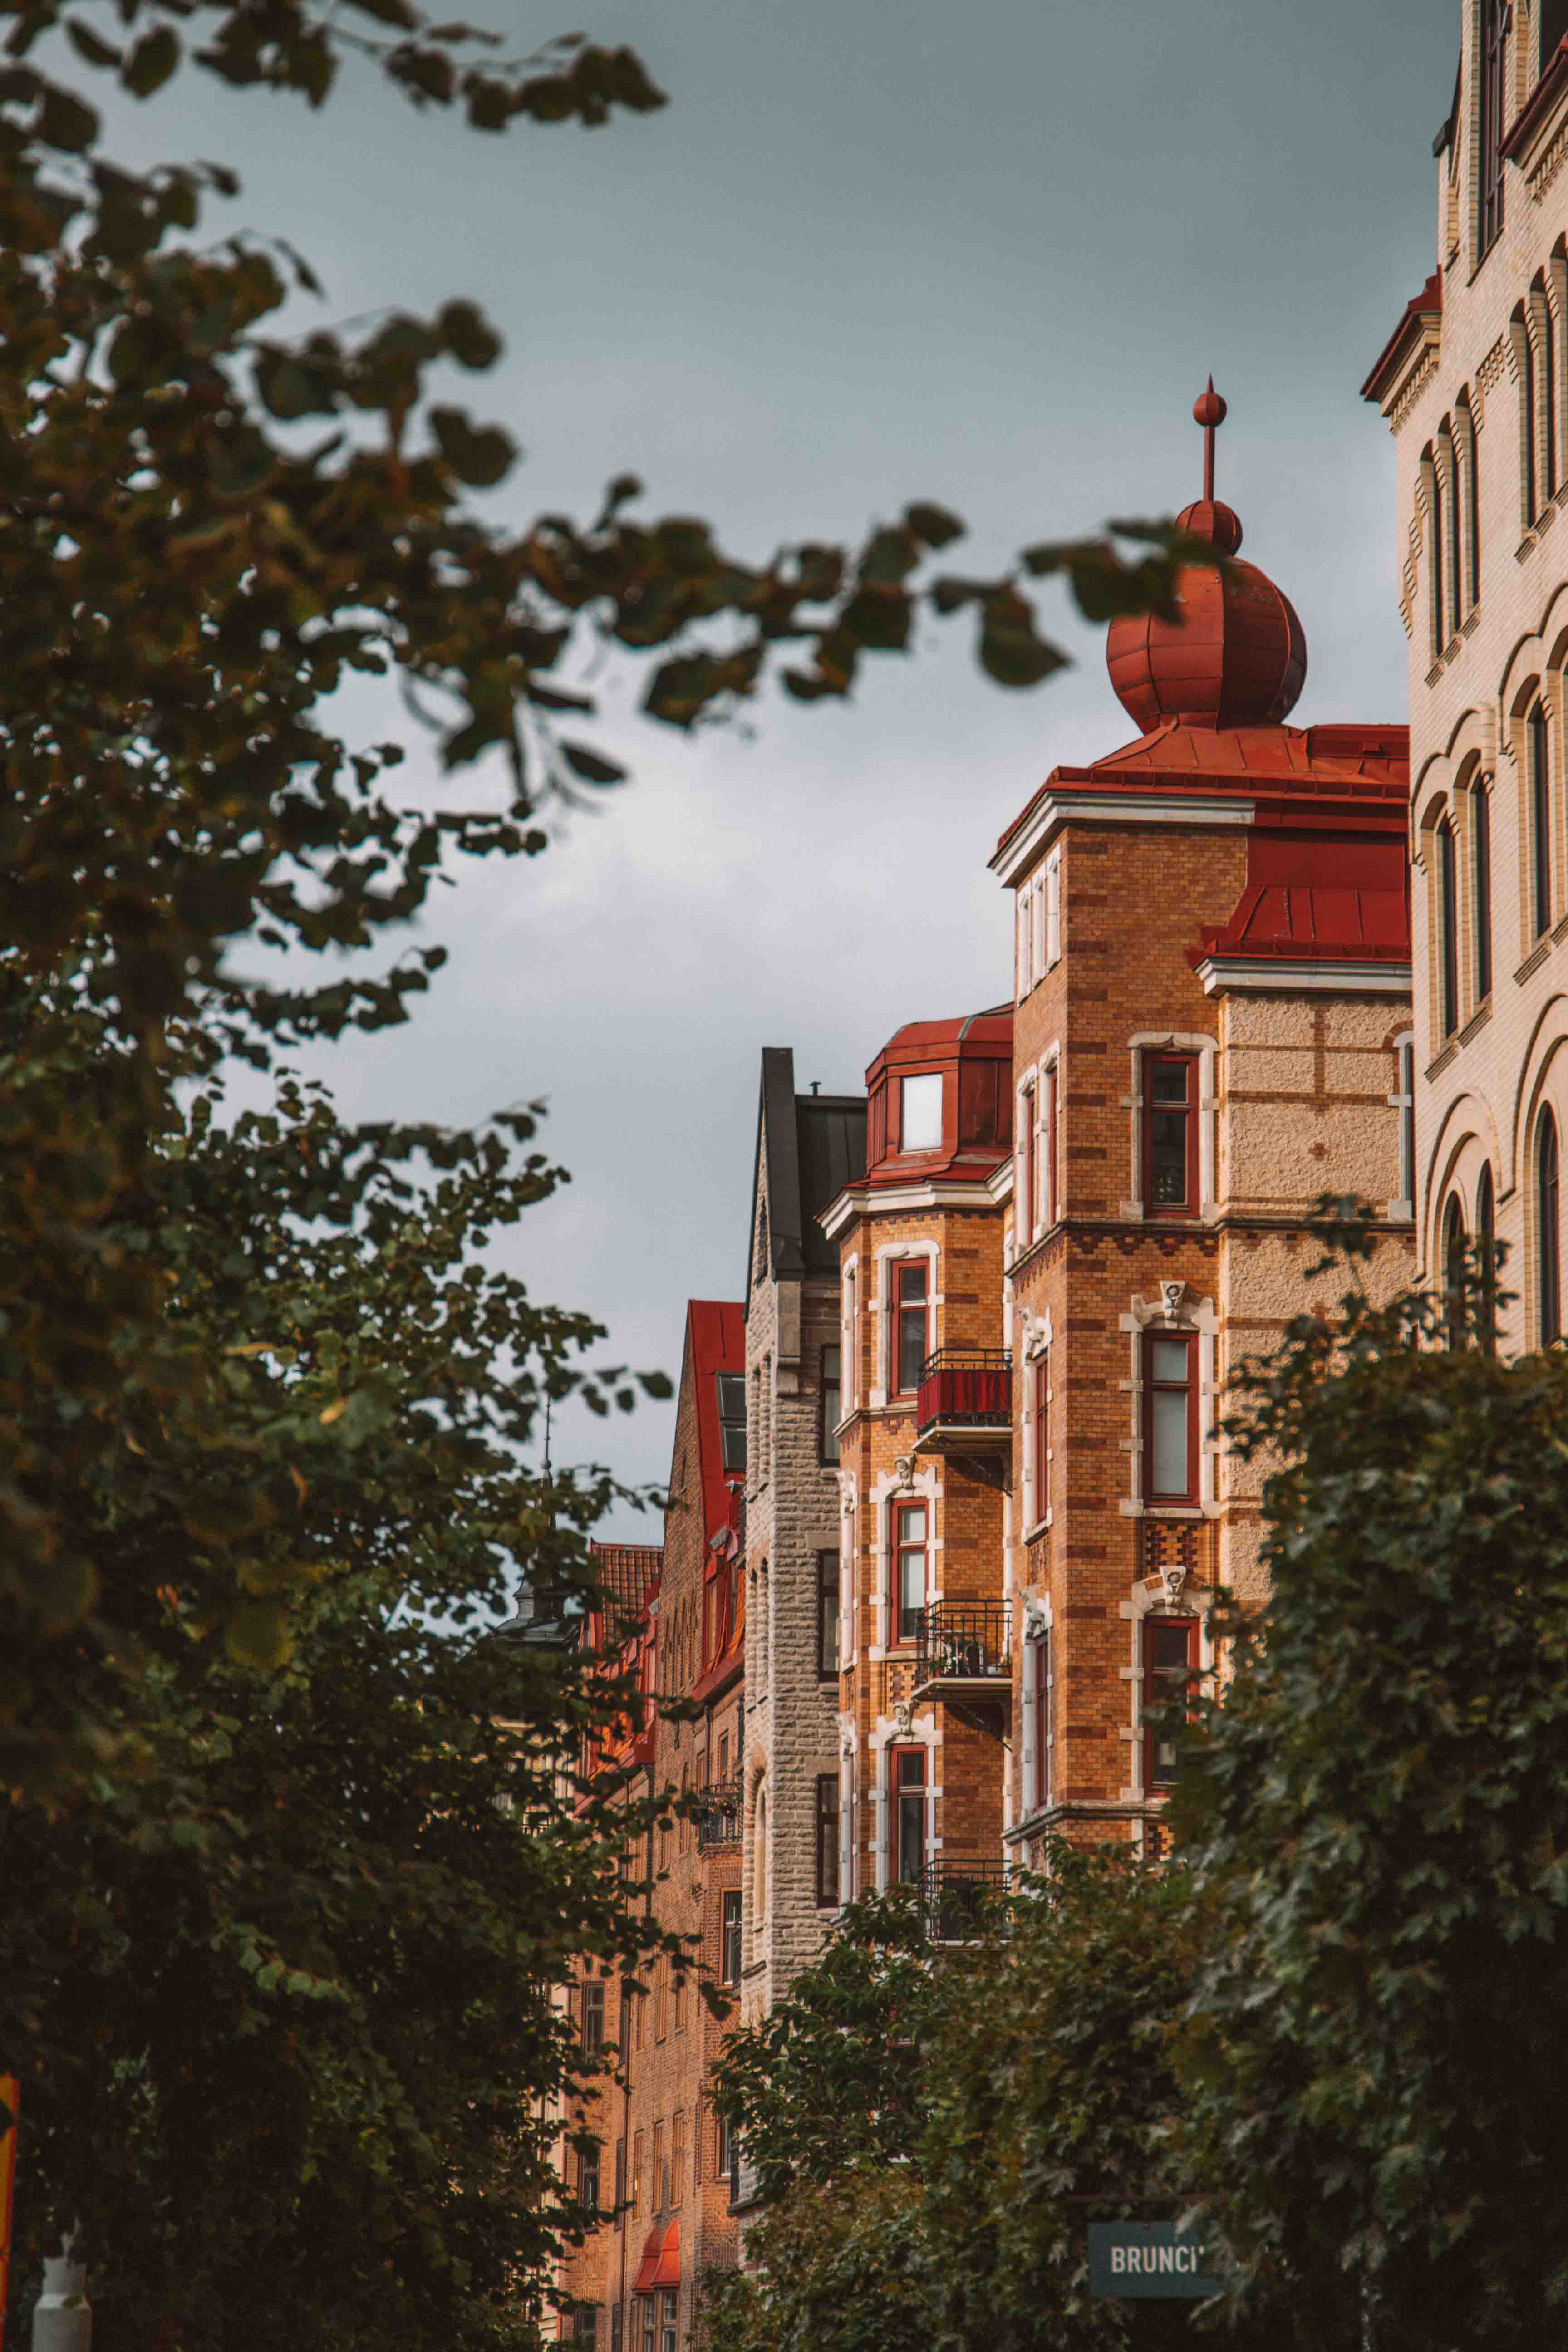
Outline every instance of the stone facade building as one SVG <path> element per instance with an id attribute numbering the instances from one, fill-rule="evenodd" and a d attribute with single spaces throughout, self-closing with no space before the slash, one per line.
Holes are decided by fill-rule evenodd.
<path id="1" fill-rule="evenodd" d="M 1568 496 L 1568 11 L 1563 0 L 1462 0 L 1456 104 L 1436 143 L 1436 268 L 1405 311 L 1363 386 L 1395 436 L 1402 612 L 1410 642 L 1411 845 L 1415 965 L 1412 1083 L 1421 1266 L 1438 1282 L 1467 1236 L 1507 1245 L 1500 1339 L 1512 1349 L 1553 1344 L 1564 1331 L 1560 1163 L 1568 1121 L 1568 538 L 1554 531 Z"/>

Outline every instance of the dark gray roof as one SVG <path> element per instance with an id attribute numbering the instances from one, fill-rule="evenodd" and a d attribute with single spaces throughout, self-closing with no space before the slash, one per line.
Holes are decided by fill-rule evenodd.
<path id="1" fill-rule="evenodd" d="M 838 1252 L 823 1233 L 816 1218 L 846 1184 L 864 1174 L 867 1108 L 864 1097 L 795 1093 L 792 1048 L 764 1048 L 762 1056 L 761 1095 L 748 1253 L 747 1302 L 749 1306 L 755 1257 L 751 1239 L 757 1228 L 757 1189 L 765 1160 L 767 1177 L 766 1224 L 769 1266 L 775 1280 L 799 1279 L 808 1274 L 837 1274 Z"/>

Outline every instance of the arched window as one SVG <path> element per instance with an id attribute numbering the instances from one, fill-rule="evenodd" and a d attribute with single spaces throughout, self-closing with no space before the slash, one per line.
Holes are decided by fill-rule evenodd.
<path id="1" fill-rule="evenodd" d="M 1510 0 L 1482 0 L 1479 88 L 1479 184 L 1478 191 L 1478 257 L 1487 254 L 1501 229 L 1503 215 L 1503 165 L 1501 149 L 1507 107 L 1505 82 L 1505 46 Z"/>
<path id="2" fill-rule="evenodd" d="M 768 1799 L 765 1780 L 758 1783 L 754 1802 L 752 1906 L 753 1921 L 759 1928 L 765 1922 L 767 1911 L 768 1876 Z"/>
<path id="3" fill-rule="evenodd" d="M 1462 602 L 1467 614 L 1479 604 L 1480 588 L 1479 512 L 1476 430 L 1468 391 L 1461 393 L 1456 404 L 1455 431 L 1458 473 L 1456 494 L 1460 507 L 1464 589 Z"/>
<path id="4" fill-rule="evenodd" d="M 1446 560 L 1447 533 L 1447 519 L 1446 509 L 1446 487 L 1442 469 L 1429 457 L 1427 462 L 1428 482 L 1431 504 L 1431 561 L 1430 580 L 1433 655 L 1435 661 L 1441 656 L 1447 642 L 1447 617 Z"/>
<path id="5" fill-rule="evenodd" d="M 1458 1025 L 1458 938 L 1456 848 L 1451 822 L 1445 816 L 1437 829 L 1439 898 L 1441 1013 L 1442 1033 L 1445 1037 L 1451 1035 Z"/>
<path id="6" fill-rule="evenodd" d="M 1466 1235 L 1462 1209 L 1458 1194 L 1450 1195 L 1444 1215 L 1442 1232 L 1442 1276 L 1444 1286 L 1444 1318 L 1447 1340 L 1450 1349 L 1464 1346 L 1468 1322 L 1465 1285 Z"/>
<path id="7" fill-rule="evenodd" d="M 1550 785 L 1550 740 L 1548 722 L 1544 708 L 1539 699 L 1530 712 L 1526 725 L 1528 770 L 1531 820 L 1534 925 L 1538 937 L 1551 926 L 1552 903 Z"/>
<path id="8" fill-rule="evenodd" d="M 1555 488 L 1557 473 L 1555 355 L 1553 339 L 1554 326 L 1543 282 L 1539 280 L 1536 298 L 1540 341 L 1540 434 L 1542 448 L 1542 481 L 1544 497 L 1550 499 Z"/>
<path id="9" fill-rule="evenodd" d="M 1537 379 L 1538 357 L 1526 310 L 1521 303 L 1513 313 L 1510 333 L 1519 373 L 1521 425 L 1520 468 L 1522 499 L 1522 520 L 1527 529 L 1534 525 L 1538 512 L 1537 486 L 1537 444 L 1538 420 Z"/>
<path id="10" fill-rule="evenodd" d="M 1454 436 L 1449 418 L 1445 418 L 1440 425 L 1435 453 L 1435 473 L 1439 486 L 1442 540 L 1441 552 L 1442 609 L 1440 634 L 1444 645 L 1458 632 L 1462 617 L 1462 576 L 1460 562 L 1460 502 Z"/>
<path id="11" fill-rule="evenodd" d="M 1479 776 L 1470 794 L 1471 835 L 1472 914 L 1475 947 L 1475 987 L 1478 1003 L 1484 1002 L 1490 994 L 1492 982 L 1491 868 L 1490 790 L 1489 779 Z"/>
<path id="12" fill-rule="evenodd" d="M 1476 1217 L 1478 1271 L 1480 1286 L 1477 1318 L 1478 1336 L 1482 1348 L 1489 1355 L 1496 1350 L 1496 1287 L 1497 1251 L 1495 1223 L 1495 1190 L 1489 1161 L 1483 1166 L 1477 1188 Z"/>
<path id="13" fill-rule="evenodd" d="M 1536 1194 L 1538 1261 L 1539 1335 L 1542 1349 L 1553 1346 L 1561 1337 L 1561 1252 L 1559 1202 L 1559 1152 L 1555 1121 L 1550 1109 L 1542 1111 L 1536 1132 Z"/>

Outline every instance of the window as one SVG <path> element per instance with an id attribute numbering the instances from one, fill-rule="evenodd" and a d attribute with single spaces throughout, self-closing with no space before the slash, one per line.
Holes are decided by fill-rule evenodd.
<path id="1" fill-rule="evenodd" d="M 672 2030 L 679 2034 L 685 2027 L 686 1987 L 684 1971 L 677 1970 L 672 1973 L 671 1983 Z"/>
<path id="2" fill-rule="evenodd" d="M 927 1575 L 927 1505 L 921 1502 L 894 1505 L 895 1562 L 897 1607 L 897 1641 L 910 1643 L 917 1638 L 920 1617 L 926 1604 Z"/>
<path id="3" fill-rule="evenodd" d="M 1478 1002 L 1483 1002 L 1491 994 L 1492 976 L 1490 790 L 1488 780 L 1481 777 L 1472 789 L 1470 808 L 1472 834 L 1472 912 L 1475 943 L 1475 984 Z"/>
<path id="4" fill-rule="evenodd" d="M 1010 1062 L 970 1057 L 961 1063 L 959 1072 L 959 1148 L 1005 1150 L 1005 1102 L 1011 1077 Z"/>
<path id="5" fill-rule="evenodd" d="M 1145 1794 L 1172 1787 L 1179 1777 L 1178 1724 L 1170 1715 L 1191 1687 L 1198 1668 L 1199 1627 L 1196 1619 L 1173 1619 L 1151 1616 L 1143 1619 L 1142 1643 Z"/>
<path id="6" fill-rule="evenodd" d="M 651 2294 L 640 2299 L 642 2310 L 642 2324 L 641 2328 L 642 2352 L 657 2352 L 656 2302 Z"/>
<path id="7" fill-rule="evenodd" d="M 1144 1338 L 1144 1458 L 1147 1467 L 1144 1501 L 1191 1505 L 1197 1501 L 1198 1474 L 1197 1419 L 1194 1391 L 1195 1335 L 1151 1333 Z"/>
<path id="8" fill-rule="evenodd" d="M 598 2340 L 598 2312 L 596 2306 L 578 2305 L 574 2311 L 573 2340 L 596 2347 Z"/>
<path id="9" fill-rule="evenodd" d="M 1041 1214 L 1047 1228 L 1055 1223 L 1058 1214 L 1057 1193 L 1058 1129 L 1058 1068 L 1053 1063 L 1044 1074 L 1044 1105 L 1041 1139 L 1042 1164 Z"/>
<path id="10" fill-rule="evenodd" d="M 1061 951 L 1061 866 L 1059 850 L 1047 861 L 1045 878 L 1046 899 L 1045 955 L 1047 969 L 1053 967 L 1059 959 Z"/>
<path id="11" fill-rule="evenodd" d="M 1191 1213 L 1197 1199 L 1197 1120 L 1194 1097 L 1198 1064 L 1194 1057 L 1150 1055 L 1145 1057 L 1145 1147 L 1144 1201 L 1153 1213 Z"/>
<path id="12" fill-rule="evenodd" d="M 615 2198 L 617 2210 L 625 2205 L 626 2193 L 626 2146 L 625 2138 L 616 2141 L 615 2158 Z"/>
<path id="13" fill-rule="evenodd" d="M 1480 589 L 1479 517 L 1477 436 L 1468 390 L 1460 393 L 1456 406 L 1457 442 L 1464 536 L 1466 599 L 1469 610 L 1479 603 Z"/>
<path id="14" fill-rule="evenodd" d="M 1456 850 L 1452 824 L 1446 816 L 1437 828 L 1439 904 L 1438 915 L 1439 928 L 1440 1005 L 1442 1034 L 1446 1037 L 1452 1035 L 1458 1024 L 1458 954 L 1457 901 Z"/>
<path id="15" fill-rule="evenodd" d="M 605 1987 L 602 1981 L 585 1980 L 581 1987 L 580 2034 L 581 2045 L 584 2053 L 596 2053 L 602 2052 L 605 2046 Z"/>
<path id="16" fill-rule="evenodd" d="M 1540 398 L 1541 486 L 1543 497 L 1549 500 L 1557 484 L 1555 352 L 1553 335 L 1554 325 L 1542 280 L 1538 279 L 1531 305 L 1539 331 Z"/>
<path id="17" fill-rule="evenodd" d="M 1398 1041 L 1396 1048 L 1397 1090 L 1393 1099 L 1399 1115 L 1399 1178 L 1401 1204 L 1413 1205 L 1415 1192 L 1414 1057 L 1414 1040 L 1406 1037 Z"/>
<path id="18" fill-rule="evenodd" d="M 815 1823 L 816 1838 L 816 1899 L 819 1907 L 837 1906 L 838 1898 L 837 1841 L 838 1786 L 837 1774 L 816 1775 Z"/>
<path id="19" fill-rule="evenodd" d="M 839 1458 L 837 1427 L 841 1416 L 841 1349 L 838 1344 L 828 1344 L 821 1348 L 819 1364 L 819 1460 L 826 1464 L 837 1464 Z"/>
<path id="20" fill-rule="evenodd" d="M 1479 173 L 1478 236 L 1478 257 L 1487 255 L 1501 229 L 1503 215 L 1503 162 L 1501 151 L 1507 109 L 1505 81 L 1505 46 L 1510 0 L 1482 0 L 1479 89 Z"/>
<path id="21" fill-rule="evenodd" d="M 677 2352 L 678 2291 L 666 2289 L 661 2298 L 662 2311 L 660 2352 Z"/>
<path id="22" fill-rule="evenodd" d="M 893 1874 L 896 1880 L 915 1885 L 922 1882 L 925 1868 L 926 1753 L 924 1747 L 902 1747 L 890 1749 Z"/>
<path id="23" fill-rule="evenodd" d="M 596 2143 L 592 2149 L 580 2153 L 577 2192 L 579 2203 L 589 2211 L 597 2213 L 600 2203 L 600 2152 Z"/>
<path id="24" fill-rule="evenodd" d="M 653 2127 L 652 2148 L 652 2192 L 654 2210 L 658 2212 L 664 2210 L 668 2204 L 668 2183 L 665 2162 L 665 2139 L 663 2123 L 657 2123 Z"/>
<path id="25" fill-rule="evenodd" d="M 1495 1221 L 1495 1192 L 1489 1161 L 1482 1169 L 1477 1190 L 1477 1245 L 1479 1288 L 1477 1316 L 1479 1343 L 1488 1354 L 1496 1351 L 1496 1288 L 1497 1252 Z"/>
<path id="26" fill-rule="evenodd" d="M 741 1373 L 721 1372 L 715 1375 L 720 1422 L 721 1466 L 726 1473 L 744 1474 L 747 1466 L 746 1407 L 744 1378 Z"/>
<path id="27" fill-rule="evenodd" d="M 942 1118 L 942 1078 L 940 1073 L 904 1077 L 900 1083 L 900 1150 L 905 1153 L 935 1150 L 941 1149 Z"/>
<path id="28" fill-rule="evenodd" d="M 1026 887 L 1018 892 L 1016 902 L 1016 998 L 1020 1003 L 1029 992 L 1034 982 L 1033 961 L 1033 890 Z"/>
<path id="29" fill-rule="evenodd" d="M 643 2198 L 643 2185 L 644 2134 L 639 2130 L 633 2134 L 632 2150 L 631 2204 L 634 2210 L 640 2210 Z"/>
<path id="30" fill-rule="evenodd" d="M 1020 1251 L 1028 1248 L 1034 1238 L 1037 1217 L 1036 1121 L 1036 1092 L 1033 1085 L 1025 1088 L 1019 1097 L 1020 1150 L 1021 1157 L 1016 1230 L 1016 1247 Z"/>
<path id="31" fill-rule="evenodd" d="M 1447 588 L 1445 561 L 1447 520 L 1446 488 L 1442 474 L 1429 451 L 1424 460 L 1431 506 L 1431 555 L 1430 576 L 1432 651 L 1435 659 L 1441 656 L 1447 642 Z"/>
<path id="32" fill-rule="evenodd" d="M 715 2119 L 715 2177 L 720 2179 L 731 2179 L 735 2169 L 736 2143 L 730 2120 L 721 2114 Z"/>
<path id="33" fill-rule="evenodd" d="M 739 1983 L 741 1973 L 742 1929 L 742 1895 L 739 1889 L 724 1892 L 721 1898 L 721 1973 L 722 1981 L 732 1986 Z"/>
<path id="34" fill-rule="evenodd" d="M 1531 799 L 1534 926 L 1538 936 L 1551 926 L 1552 904 L 1550 786 L 1550 729 L 1543 706 L 1537 700 L 1526 721 L 1528 781 Z"/>
<path id="35" fill-rule="evenodd" d="M 836 1679 L 840 1670 L 840 1598 L 839 1591 L 840 1571 L 838 1553 L 823 1549 L 816 1554 L 816 1608 L 817 1613 L 816 1669 L 819 1679 Z"/>
<path id="36" fill-rule="evenodd" d="M 1562 1308 L 1558 1139 L 1553 1116 L 1549 1108 L 1542 1112 L 1536 1133 L 1536 1180 L 1539 1263 L 1539 1336 L 1542 1349 L 1552 1347 L 1562 1336 Z"/>
<path id="37" fill-rule="evenodd" d="M 929 1264 L 924 1258 L 899 1262 L 894 1268 L 895 1287 L 893 1348 L 896 1391 L 908 1395 L 918 1389 L 929 1350 L 928 1339 Z"/>
<path id="38" fill-rule="evenodd" d="M 621 2305 L 617 2303 L 611 2309 L 611 2352 L 623 2352 L 623 2326 L 624 2315 Z"/>
<path id="39" fill-rule="evenodd" d="M 632 1995 L 634 2005 L 634 2046 L 639 2050 L 644 2046 L 647 2000 L 640 1990 Z"/>
<path id="40" fill-rule="evenodd" d="M 655 1965 L 655 2042 L 665 2040 L 667 2032 L 667 2012 L 666 1990 L 668 1967 L 668 1959 L 661 1958 Z M 658 2159 L 656 2155 L 656 2170 Z"/>
<path id="41" fill-rule="evenodd" d="M 1466 1235 L 1461 1206 L 1458 1195 L 1450 1195 L 1444 1215 L 1442 1232 L 1442 1261 L 1444 1286 L 1444 1316 L 1447 1342 L 1451 1349 L 1464 1346 L 1468 1325 L 1465 1277 Z"/>
<path id="42" fill-rule="evenodd" d="M 1029 1794 L 1033 1811 L 1044 1811 L 1051 1802 L 1053 1717 L 1052 1709 L 1052 1657 L 1049 1628 L 1044 1628 L 1033 1637 L 1030 1649 L 1034 1664 L 1034 1786 Z"/>
<path id="43" fill-rule="evenodd" d="M 682 2202 L 685 2190 L 687 2123 L 684 2112 L 678 2112 L 673 2120 L 671 2137 L 671 2203 L 677 2207 Z"/>
<path id="44" fill-rule="evenodd" d="M 1037 1524 L 1046 1517 L 1049 1506 L 1049 1357 L 1042 1355 L 1036 1362 L 1033 1377 L 1033 1419 L 1034 1517 Z"/>

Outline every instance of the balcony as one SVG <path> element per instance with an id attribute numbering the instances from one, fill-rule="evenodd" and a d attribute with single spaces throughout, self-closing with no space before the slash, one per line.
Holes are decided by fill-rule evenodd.
<path id="1" fill-rule="evenodd" d="M 944 1348 L 927 1358 L 917 1394 L 917 1448 L 921 1451 L 973 1454 L 1010 1447 L 1012 1430 L 1012 1373 L 1010 1350 Z"/>
<path id="2" fill-rule="evenodd" d="M 986 1690 L 998 1684 L 1010 1688 L 1009 1609 L 1003 1601 L 935 1602 L 919 1612 L 916 1639 L 916 1693 L 934 1692 L 948 1685 Z"/>
<path id="3" fill-rule="evenodd" d="M 927 1864 L 922 1887 L 928 1933 L 933 1942 L 953 1944 L 974 1941 L 993 1921 L 1008 1887 L 1009 1865 L 1000 1859 L 943 1855 Z"/>
<path id="4" fill-rule="evenodd" d="M 741 1783 L 735 1782 L 708 1788 L 700 1792 L 700 1811 L 698 1818 L 698 1843 L 700 1847 L 737 1846 L 741 1843 L 743 1805 Z"/>

